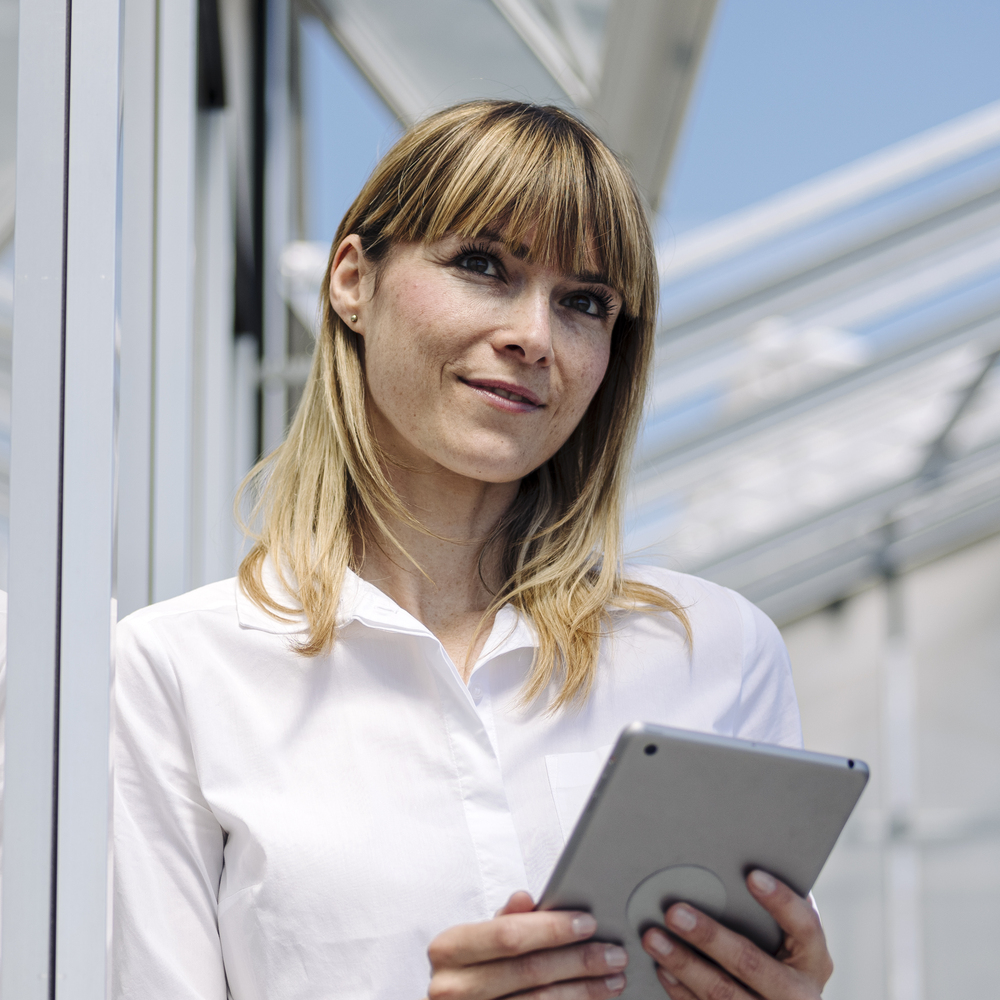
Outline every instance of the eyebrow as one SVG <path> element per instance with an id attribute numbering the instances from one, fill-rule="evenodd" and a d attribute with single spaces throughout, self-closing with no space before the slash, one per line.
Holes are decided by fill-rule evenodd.
<path id="1" fill-rule="evenodd" d="M 527 245 L 523 244 L 519 247 L 511 249 L 507 247 L 506 241 L 497 232 L 490 230 L 481 230 L 478 235 L 507 249 L 517 260 L 525 260 L 531 250 Z M 583 271 L 568 275 L 573 280 L 585 283 L 602 284 L 617 292 L 606 273 L 597 271 Z"/>

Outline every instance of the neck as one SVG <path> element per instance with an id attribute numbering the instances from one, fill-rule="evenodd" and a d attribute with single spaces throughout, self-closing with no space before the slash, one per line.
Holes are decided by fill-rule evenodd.
<path id="1" fill-rule="evenodd" d="M 360 576 L 383 591 L 437 636 L 466 681 L 488 635 L 490 621 L 477 636 L 476 631 L 492 599 L 491 589 L 498 584 L 497 554 L 482 549 L 516 495 L 519 483 L 488 483 L 463 477 L 439 468 L 419 472 L 392 464 L 386 468 L 388 479 L 405 506 L 425 531 L 393 518 L 387 525 L 405 552 L 379 533 L 366 538 Z"/>

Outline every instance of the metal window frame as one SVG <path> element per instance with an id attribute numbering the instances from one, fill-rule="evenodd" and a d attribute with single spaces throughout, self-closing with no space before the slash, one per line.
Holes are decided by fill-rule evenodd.
<path id="1" fill-rule="evenodd" d="M 3 909 L 3 963 L 0 994 L 6 1000 L 95 1000 L 106 996 L 108 980 L 111 683 L 115 577 L 114 566 L 121 89 L 120 0 L 95 0 L 74 6 L 69 0 L 34 0 L 20 9 L 19 46 L 15 292 L 12 398 L 12 473 Z"/>

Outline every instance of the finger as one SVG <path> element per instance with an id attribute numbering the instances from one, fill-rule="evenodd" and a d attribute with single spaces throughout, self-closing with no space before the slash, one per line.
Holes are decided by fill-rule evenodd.
<path id="1" fill-rule="evenodd" d="M 608 1000 L 619 995 L 625 989 L 626 979 L 622 974 L 602 980 L 595 979 L 553 984 L 519 996 L 519 1000 Z"/>
<path id="2" fill-rule="evenodd" d="M 805 973 L 822 987 L 832 974 L 833 964 L 828 951 L 818 912 L 810 899 L 801 897 L 781 881 L 760 870 L 755 870 L 747 877 L 747 885 L 752 895 L 773 917 L 786 934 L 785 949 L 788 955 L 784 963 Z"/>
<path id="3" fill-rule="evenodd" d="M 520 995 L 556 984 L 565 984 L 577 981 L 577 990 L 595 989 L 599 992 L 617 988 L 617 979 L 627 963 L 627 953 L 620 946 L 598 942 L 591 942 L 584 945 L 534 952 L 516 957 L 460 968 L 444 969 L 434 975 L 431 982 L 431 1000 L 441 997 L 461 997 L 465 1000 L 481 1000 L 514 994 Z"/>
<path id="4" fill-rule="evenodd" d="M 792 966 L 769 955 L 745 937 L 730 930 L 688 904 L 675 904 L 665 914 L 667 927 L 675 934 L 712 959 L 741 982 L 772 1000 L 789 1000 L 802 996 L 803 987 L 816 986 L 816 996 L 823 984 Z M 672 965 L 666 964 L 670 971 L 677 974 Z"/>
<path id="5" fill-rule="evenodd" d="M 654 928 L 646 932 L 642 939 L 643 947 L 656 961 L 658 978 L 673 1000 L 689 1000 L 692 996 L 697 1000 L 707 998 L 714 1000 L 751 1000 L 757 994 L 752 994 L 723 970 L 709 962 L 679 941 L 672 940 L 660 930 Z M 768 994 L 769 1000 L 784 1000 L 785 994 Z"/>
<path id="6" fill-rule="evenodd" d="M 506 914 L 485 922 L 457 926 L 446 930 L 431 942 L 428 953 L 432 968 L 456 968 L 524 954 L 536 951 L 563 947 L 591 937 L 598 927 L 591 914 L 571 911 L 537 911 L 535 912 Z"/>
<path id="7" fill-rule="evenodd" d="M 657 978 L 671 1000 L 699 1000 L 699 998 L 693 993 L 674 976 L 660 965 L 656 967 Z"/>
<path id="8" fill-rule="evenodd" d="M 508 901 L 496 912 L 495 916 L 500 916 L 512 913 L 529 912 L 534 909 L 534 902 L 530 894 L 523 890 L 519 890 L 512 894 Z"/>

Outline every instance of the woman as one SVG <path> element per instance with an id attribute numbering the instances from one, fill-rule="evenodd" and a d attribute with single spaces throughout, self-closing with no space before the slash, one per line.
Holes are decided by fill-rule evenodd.
<path id="1" fill-rule="evenodd" d="M 679 573 L 621 565 L 621 499 L 651 362 L 657 283 L 650 233 L 628 172 L 589 130 L 558 109 L 479 101 L 437 114 L 408 132 L 379 165 L 340 226 L 330 255 L 322 329 L 309 382 L 286 442 L 254 472 L 259 533 L 238 577 L 138 612 L 120 626 L 115 837 L 115 996 L 143 998 L 408 997 L 613 997 L 624 989 L 626 956 L 620 948 L 589 941 L 595 925 L 589 914 L 530 912 L 593 778 L 620 727 L 636 718 L 797 746 L 801 738 L 787 658 L 772 623 L 736 594 Z M 821 930 L 810 904 L 760 872 L 750 889 L 788 932 L 785 957 L 776 961 L 687 906 L 670 909 L 671 938 L 651 929 L 643 941 L 672 1000 L 712 996 L 817 997 L 831 969 Z"/>

